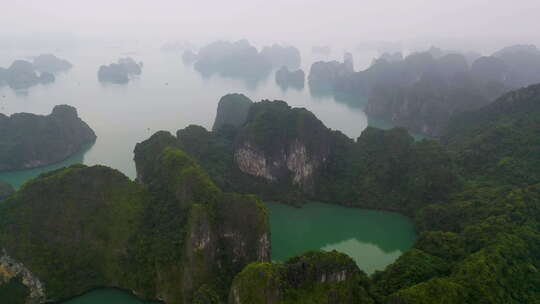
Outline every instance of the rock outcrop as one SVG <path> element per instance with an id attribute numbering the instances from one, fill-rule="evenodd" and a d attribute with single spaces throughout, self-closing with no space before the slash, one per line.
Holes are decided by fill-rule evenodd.
<path id="1" fill-rule="evenodd" d="M 157 133 L 141 149 L 155 152 L 165 146 L 179 147 L 198 160 L 213 180 L 225 191 L 243 193 L 256 193 L 266 200 L 279 201 L 291 204 L 300 204 L 312 198 L 322 201 L 335 202 L 345 205 L 412 212 L 423 201 L 443 197 L 456 185 L 457 179 L 449 157 L 436 142 L 428 141 L 416 144 L 404 129 L 380 130 L 367 128 L 356 142 L 339 132 L 330 130 L 310 112 L 301 108 L 292 108 L 282 101 L 262 101 L 251 104 L 248 114 L 243 123 L 234 125 L 226 124 L 212 131 L 193 125 L 178 131 L 176 137 L 166 133 Z M 236 112 L 235 108 L 221 107 L 220 116 L 229 117 Z M 433 156 L 437 155 L 438 163 L 432 163 Z M 144 179 L 149 173 L 144 173 L 140 178 Z"/>
<path id="2" fill-rule="evenodd" d="M 210 76 L 214 74 L 218 74 L 225 77 L 252 78 L 262 78 L 270 72 L 272 65 L 268 60 L 261 55 L 255 47 L 251 46 L 247 40 L 241 40 L 234 43 L 222 41 L 214 42 L 200 49 L 197 55 L 197 60 L 194 65 L 195 69 L 205 76 Z"/>
<path id="3" fill-rule="evenodd" d="M 55 71 L 55 68 L 46 69 L 46 65 L 40 58 L 37 65 L 25 60 L 15 60 L 8 69 L 0 68 L 0 86 L 7 84 L 13 89 L 18 90 L 23 90 L 39 84 L 47 84 L 55 81 L 55 77 L 53 73 L 48 70 Z M 43 55 L 35 58 L 37 59 L 42 57 Z"/>
<path id="4" fill-rule="evenodd" d="M 22 60 L 15 60 L 7 70 L 5 78 L 7 83 L 11 88 L 16 89 L 26 89 L 40 83 L 40 79 L 33 66 L 31 62 L 26 61 Z"/>
<path id="5" fill-rule="evenodd" d="M 217 112 L 212 129 L 214 132 L 226 125 L 237 127 L 242 126 L 245 122 L 247 118 L 249 110 L 253 103 L 249 98 L 242 94 L 228 94 L 221 98 L 218 104 Z"/>
<path id="6" fill-rule="evenodd" d="M 4 249 L 0 256 L 0 290 L 5 289 L 5 294 L 8 294 L 7 298 L 2 298 L 10 303 L 19 303 L 38 304 L 43 303 L 47 300 L 45 296 L 45 291 L 42 283 L 39 278 L 34 275 L 30 270 L 26 268 L 24 264 L 20 263 L 8 256 Z M 16 286 L 23 287 L 18 290 L 12 286 Z"/>
<path id="7" fill-rule="evenodd" d="M 341 63 L 337 61 L 333 61 L 327 62 L 320 61 L 312 64 L 309 74 L 308 79 L 309 86 L 312 91 L 327 92 L 332 92 L 337 85 L 346 78 L 352 73 L 349 66 L 344 63 Z"/>
<path id="8" fill-rule="evenodd" d="M 458 54 L 448 54 L 433 58 L 430 53 L 424 53 L 409 56 L 402 62 L 390 64 L 385 61 L 376 63 L 363 74 L 357 75 L 365 78 L 363 92 L 370 97 L 365 111 L 370 116 L 384 119 L 395 125 L 405 127 L 414 132 L 436 137 L 440 135 L 452 116 L 462 112 L 476 109 L 487 104 L 504 92 L 509 88 L 505 86 L 506 70 L 504 62 L 494 57 L 482 57 L 476 60 L 469 69 L 465 56 Z M 395 75 L 408 75 L 402 78 Z"/>
<path id="9" fill-rule="evenodd" d="M 72 68 L 73 65 L 67 60 L 61 59 L 52 54 L 41 54 L 33 59 L 33 63 L 34 67 L 37 71 L 43 72 L 47 72 L 53 74 L 59 72 L 66 71 Z"/>
<path id="10" fill-rule="evenodd" d="M 106 82 L 118 84 L 123 84 L 128 83 L 133 76 L 140 75 L 142 71 L 142 63 L 138 63 L 129 57 L 124 58 L 120 58 L 117 63 L 113 63 L 109 65 L 103 65 L 99 67 L 98 74 L 98 78 L 100 82 Z"/>
<path id="11" fill-rule="evenodd" d="M 67 105 L 54 106 L 52 113 L 46 116 L 24 113 L 17 113 L 10 116 L 0 115 L 0 171 L 19 170 L 40 167 L 59 162 L 80 151 L 89 144 L 95 142 L 96 136 L 92 129 L 82 120 L 78 116 L 76 109 Z"/>
<path id="12" fill-rule="evenodd" d="M 351 258 L 335 251 L 333 252 L 308 252 L 301 256 L 293 258 L 283 264 L 261 263 L 250 264 L 240 273 L 235 277 L 229 296 L 229 304 L 262 304 L 295 303 L 299 300 L 305 303 L 367 303 L 374 303 L 368 293 L 367 277 L 355 264 Z"/>
<path id="13" fill-rule="evenodd" d="M 158 133 L 146 141 L 137 145 L 135 149 L 135 158 L 138 170 L 142 170 L 139 181 L 144 182 L 157 197 L 167 200 L 169 205 L 163 210 L 156 209 L 156 213 L 165 211 L 171 215 L 158 219 L 163 222 L 157 226 L 155 233 L 157 238 L 164 231 L 174 227 L 186 232 L 183 259 L 168 266 L 179 265 L 183 270 L 178 282 L 182 288 L 176 293 L 177 287 L 172 282 L 165 284 L 177 295 L 161 299 L 176 304 L 175 296 L 181 296 L 183 303 L 191 303 L 200 288 L 209 287 L 218 295 L 224 296 L 234 274 L 239 272 L 248 263 L 254 261 L 268 261 L 270 257 L 269 224 L 265 207 L 253 197 L 224 193 L 214 184 L 194 160 L 181 151 L 164 143 L 173 136 L 166 133 Z M 159 146 L 164 147 L 161 153 L 155 153 Z M 165 267 L 162 271 L 168 274 L 171 270 Z M 177 238 L 173 233 L 170 238 Z M 177 276 L 172 272 L 170 276 Z"/>
<path id="14" fill-rule="evenodd" d="M 518 45 L 505 48 L 489 56 L 480 57 L 478 54 L 449 51 L 433 47 L 424 52 L 413 53 L 402 59 L 400 54 L 391 55 L 386 54 L 375 60 L 368 69 L 358 72 L 352 70 L 352 60 L 347 59 L 345 63 L 331 62 L 318 62 L 313 64 L 309 76 L 310 90 L 317 95 L 322 93 L 348 97 L 354 103 L 368 99 L 366 111 L 369 116 L 390 122 L 396 126 L 405 127 L 413 132 L 435 137 L 439 137 L 451 117 L 465 111 L 471 111 L 489 103 L 509 90 L 540 82 L 540 52 L 535 46 Z"/>
<path id="15" fill-rule="evenodd" d="M 305 109 L 289 107 L 284 101 L 262 101 L 251 106 L 246 123 L 235 140 L 234 158 L 239 169 L 246 174 L 261 177 L 270 181 L 285 180 L 290 178 L 293 184 L 307 188 L 313 187 L 314 181 L 314 172 L 324 164 L 331 151 L 331 132 L 310 112 Z"/>
<path id="16" fill-rule="evenodd" d="M 290 87 L 298 89 L 303 89 L 305 81 L 305 75 L 304 71 L 300 69 L 295 71 L 291 71 L 286 67 L 284 66 L 277 71 L 276 70 L 275 79 L 276 83 L 283 89 L 286 89 Z"/>

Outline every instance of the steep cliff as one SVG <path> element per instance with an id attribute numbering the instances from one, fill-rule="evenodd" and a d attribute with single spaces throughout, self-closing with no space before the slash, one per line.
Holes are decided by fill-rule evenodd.
<path id="1" fill-rule="evenodd" d="M 170 146 L 164 147 L 161 152 L 147 148 L 157 141 L 163 143 L 165 139 L 173 136 L 162 133 L 138 145 L 135 150 L 137 168 L 144 168 L 143 181 L 157 200 L 165 204 L 151 210 L 149 217 L 157 221 L 150 230 L 151 238 L 160 240 L 156 246 L 162 250 L 166 249 L 164 256 L 169 252 L 178 252 L 182 259 L 178 261 L 164 259 L 158 270 L 161 276 L 174 278 L 170 281 L 163 282 L 164 286 L 159 298 L 171 303 L 190 303 L 198 296 L 206 296 L 210 293 L 221 299 L 226 296 L 232 278 L 248 263 L 254 261 L 268 261 L 270 257 L 269 226 L 266 210 L 255 197 L 224 193 L 216 186 L 194 160 L 183 152 Z M 155 257 L 159 261 L 164 258 L 160 255 Z M 176 247 L 180 242 L 182 249 Z M 180 273 L 174 269 L 182 268 Z"/>
<path id="2" fill-rule="evenodd" d="M 344 303 L 374 303 L 367 291 L 368 287 L 368 280 L 366 275 L 359 269 L 351 258 L 341 253 L 334 252 L 309 252 L 291 259 L 283 264 L 261 263 L 254 263 L 249 265 L 240 273 L 236 277 L 231 288 L 229 299 L 229 304 L 237 304 L 310 303 L 332 303 L 337 304 Z"/>
<path id="3" fill-rule="evenodd" d="M 292 108 L 282 101 L 262 101 L 251 106 L 247 121 L 235 139 L 234 157 L 237 165 L 241 171 L 247 174 L 263 178 L 271 182 L 289 180 L 295 185 L 310 191 L 314 185 L 314 174 L 324 163 L 331 152 L 331 146 L 333 133 L 328 129 L 310 112 L 302 108 Z"/>
<path id="4" fill-rule="evenodd" d="M 26 113 L 19 113 L 11 115 L 10 117 L 0 114 L 0 171 L 27 169 L 44 166 L 61 161 L 80 151 L 89 144 L 95 141 L 96 136 L 92 129 L 79 117 L 75 108 L 67 105 L 55 106 L 51 114 L 44 116 Z"/>

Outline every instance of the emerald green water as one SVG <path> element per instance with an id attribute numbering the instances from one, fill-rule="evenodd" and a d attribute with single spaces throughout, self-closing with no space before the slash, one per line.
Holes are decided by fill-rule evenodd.
<path id="1" fill-rule="evenodd" d="M 342 207 L 337 205 L 318 203 L 309 203 L 300 208 L 278 203 L 265 203 L 270 212 L 270 218 L 272 238 L 272 259 L 277 262 L 284 262 L 289 258 L 303 253 L 310 250 L 336 250 L 347 254 L 352 257 L 360 268 L 370 275 L 377 270 L 382 270 L 397 259 L 404 252 L 413 246 L 416 236 L 412 221 L 405 217 L 396 213 Z M 99 289 L 86 294 L 61 304 L 148 304 L 153 303 L 143 301 L 124 291 L 113 289 Z"/>
<path id="2" fill-rule="evenodd" d="M 157 302 L 151 302 L 143 301 L 128 292 L 116 289 L 98 289 L 100 290 L 95 290 L 84 295 L 62 303 L 65 304 L 152 304 Z"/>
<path id="3" fill-rule="evenodd" d="M 351 256 L 362 270 L 369 274 L 377 270 L 382 270 L 397 259 L 404 252 L 413 246 L 416 236 L 412 221 L 406 217 L 392 212 L 365 210 L 320 203 L 309 203 L 300 208 L 278 203 L 266 203 L 270 213 L 270 218 L 272 238 L 272 260 L 282 262 L 289 258 L 310 250 L 336 250 Z"/>

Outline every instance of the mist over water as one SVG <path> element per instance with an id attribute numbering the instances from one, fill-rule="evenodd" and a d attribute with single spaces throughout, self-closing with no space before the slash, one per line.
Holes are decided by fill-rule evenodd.
<path id="1" fill-rule="evenodd" d="M 292 107 L 304 107 L 310 110 L 329 127 L 341 131 L 352 138 L 358 137 L 367 125 L 367 119 L 361 108 L 349 106 L 345 101 L 338 101 L 333 97 L 312 95 L 307 85 L 301 90 L 290 88 L 284 90 L 276 85 L 273 71 L 258 81 L 235 78 L 228 78 L 216 75 L 205 77 L 183 62 L 180 54 L 161 52 L 157 46 L 113 46 L 99 48 L 67 50 L 54 52 L 57 56 L 72 62 L 74 66 L 71 70 L 59 74 L 53 84 L 34 86 L 26 90 L 14 90 L 6 86 L 0 88 L 0 106 L 2 113 L 9 115 L 14 113 L 25 112 L 48 115 L 56 104 L 68 104 L 77 108 L 79 115 L 96 132 L 98 139 L 87 151 L 75 155 L 76 161 L 70 160 L 57 166 L 67 165 L 80 160 L 87 165 L 101 164 L 117 169 L 133 179 L 136 174 L 133 159 L 133 150 L 136 143 L 143 141 L 158 130 L 167 130 L 173 133 L 191 124 L 198 124 L 210 130 L 214 120 L 219 99 L 229 93 L 243 93 L 255 101 L 266 99 L 286 100 Z M 100 65 L 111 63 L 126 55 L 143 62 L 143 73 L 124 85 L 100 83 L 97 78 L 97 71 Z M 8 181 L 17 187 L 48 168 L 15 172 L 0 173 L 0 179 Z M 43 49 L 24 52 L 2 51 L 0 66 L 7 66 L 15 59 L 27 59 L 52 50 Z M 308 71 L 312 61 L 339 55 L 322 56 L 312 55 L 310 51 L 305 51 L 301 67 Z M 367 62 L 373 58 L 367 52 L 362 61 Z"/>

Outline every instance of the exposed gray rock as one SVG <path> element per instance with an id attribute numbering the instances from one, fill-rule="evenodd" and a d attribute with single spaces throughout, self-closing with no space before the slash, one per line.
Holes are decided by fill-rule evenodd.
<path id="1" fill-rule="evenodd" d="M 45 288 L 39 278 L 32 273 L 25 265 L 13 259 L 2 248 L 0 258 L 0 285 L 4 284 L 10 281 L 11 279 L 19 277 L 23 285 L 27 287 L 29 291 L 29 295 L 26 304 L 37 304 L 45 302 L 46 300 Z"/>

